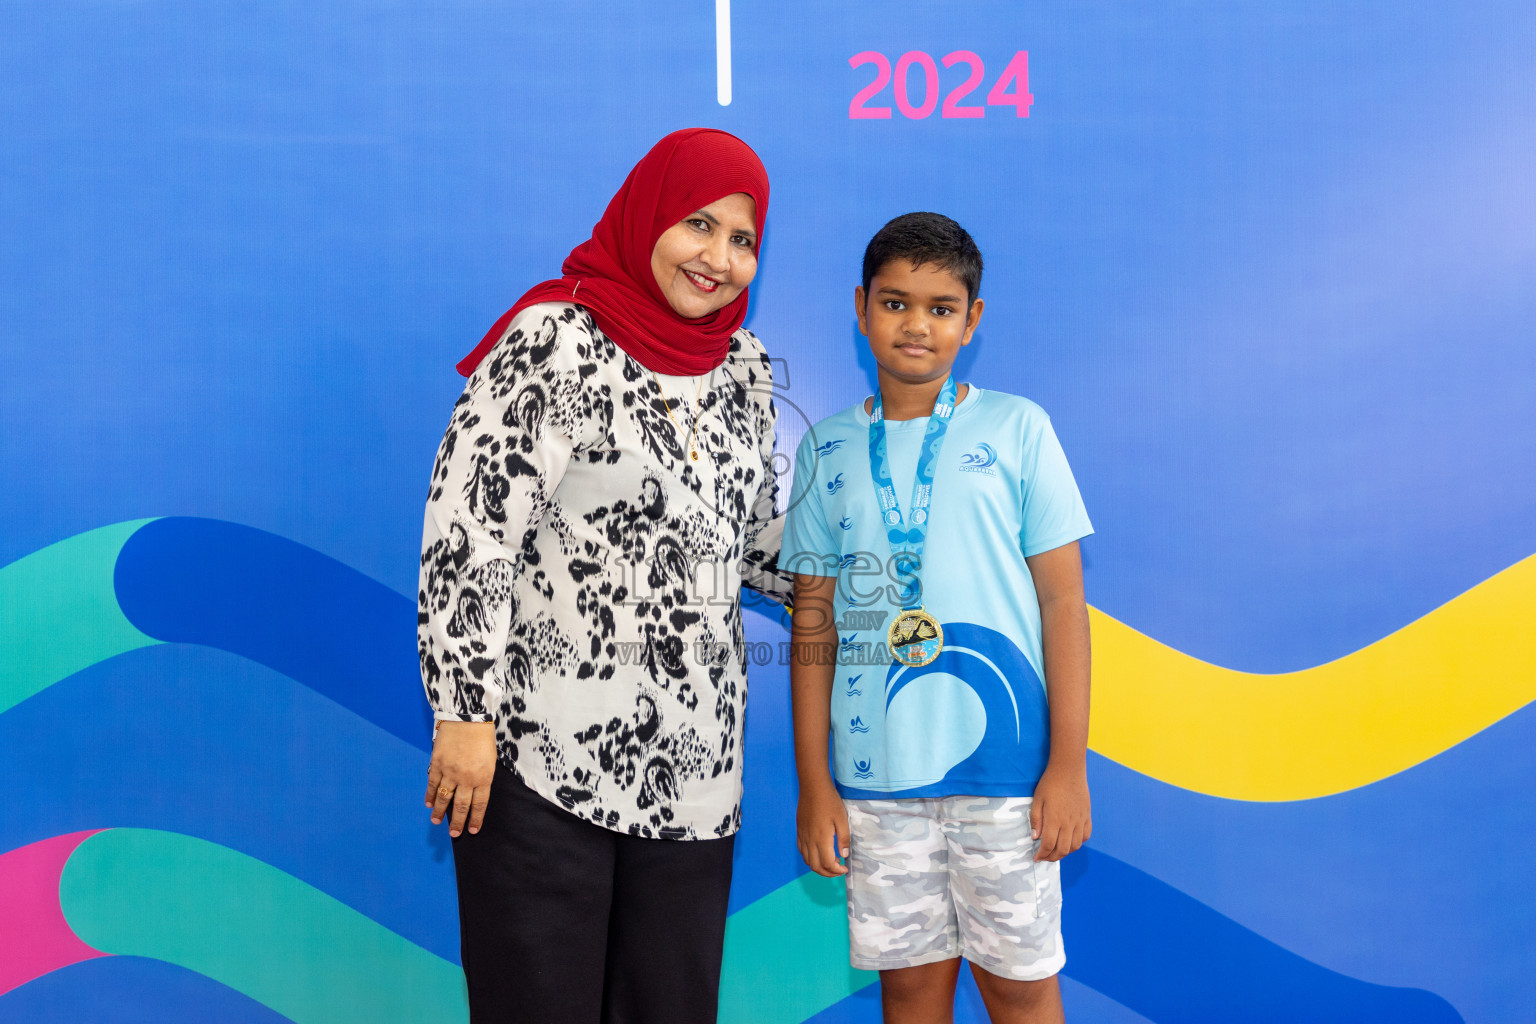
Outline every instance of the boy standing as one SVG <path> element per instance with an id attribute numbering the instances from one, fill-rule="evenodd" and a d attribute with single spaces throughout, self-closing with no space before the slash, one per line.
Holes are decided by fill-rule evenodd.
<path id="1" fill-rule="evenodd" d="M 981 255 L 967 231 L 945 216 L 917 212 L 893 219 L 869 242 L 855 298 L 859 325 L 878 364 L 879 395 L 817 424 L 800 445 L 781 563 L 796 572 L 791 676 L 799 779 L 798 842 L 807 864 L 821 875 L 848 875 L 851 962 L 855 968 L 881 971 L 883 1017 L 892 1024 L 949 1021 L 960 958 L 968 959 L 993 1023 L 1062 1021 L 1056 974 L 1066 961 L 1060 934 L 1060 859 L 1090 838 L 1091 826 L 1085 766 L 1089 702 L 1089 634 L 1077 541 L 1092 530 L 1067 462 L 1044 411 L 1026 399 L 956 383 L 949 371 L 981 319 Z"/>

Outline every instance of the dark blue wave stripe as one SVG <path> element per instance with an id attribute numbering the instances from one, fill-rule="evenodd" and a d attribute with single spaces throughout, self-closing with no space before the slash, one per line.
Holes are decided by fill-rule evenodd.
<path id="1" fill-rule="evenodd" d="M 290 1019 L 238 992 L 195 972 L 161 961 L 137 957 L 116 956 L 79 963 L 39 978 L 0 997 L 0 1024 L 41 1024 L 60 1021 L 70 1024 L 258 1024 L 282 1024 Z"/>
<path id="2" fill-rule="evenodd" d="M 1463 1019 L 1445 999 L 1424 990 L 1376 985 L 1324 968 L 1268 940 L 1173 887 L 1116 858 L 1087 848 L 1064 862 L 1064 884 L 1071 911 L 1066 974 L 1160 1024 L 1185 1024 L 1239 1020 L 1253 1024 L 1308 1022 L 1312 1024 L 1451 1024 Z"/>
<path id="3" fill-rule="evenodd" d="M 174 517 L 151 521 L 128 540 L 118 558 L 114 581 L 119 604 L 132 624 L 151 637 L 168 642 L 199 644 L 239 654 L 299 681 L 421 750 L 430 748 L 431 716 L 422 694 L 415 643 L 416 611 L 412 601 L 369 577 L 306 546 L 258 529 L 210 519 Z"/>

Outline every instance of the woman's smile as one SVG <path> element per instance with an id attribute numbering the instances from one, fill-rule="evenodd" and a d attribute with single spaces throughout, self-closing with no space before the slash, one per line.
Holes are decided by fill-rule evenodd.
<path id="1" fill-rule="evenodd" d="M 756 202 L 744 193 L 733 193 L 692 213 L 662 233 L 655 243 L 651 259 L 651 271 L 664 299 L 676 314 L 691 319 L 702 318 L 734 302 L 751 282 L 757 269 Z"/>

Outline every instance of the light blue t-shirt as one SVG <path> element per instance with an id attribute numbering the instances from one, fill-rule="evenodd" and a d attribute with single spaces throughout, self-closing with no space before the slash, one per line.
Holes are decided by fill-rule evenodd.
<path id="1" fill-rule="evenodd" d="M 869 464 L 869 418 L 861 404 L 819 422 L 800 443 L 780 566 L 794 572 L 838 577 L 835 606 L 840 644 L 831 705 L 834 778 L 842 795 L 852 798 L 1032 795 L 1048 757 L 1049 737 L 1038 599 L 1025 558 L 1080 539 L 1093 531 L 1076 484 L 1046 412 L 1026 398 L 971 387 L 953 414 L 935 469 L 921 579 L 921 604 L 942 623 L 945 649 L 931 664 L 915 669 L 895 662 L 886 645 L 887 627 L 901 604 L 903 577 L 895 573 Z M 886 422 L 888 459 L 897 497 L 908 518 L 917 460 L 928 419 Z"/>

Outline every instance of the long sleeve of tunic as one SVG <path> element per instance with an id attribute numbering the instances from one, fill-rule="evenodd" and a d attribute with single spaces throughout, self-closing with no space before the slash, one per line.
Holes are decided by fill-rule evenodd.
<path id="1" fill-rule="evenodd" d="M 704 379 L 654 376 L 616 346 L 582 307 L 550 302 L 525 309 L 467 382 L 435 459 L 425 518 L 420 572 L 418 643 L 424 687 L 438 720 L 495 721 L 498 755 L 529 787 L 571 811 L 608 828 L 644 836 L 687 839 L 729 835 L 739 826 L 742 719 L 747 680 L 739 592 L 743 581 L 782 601 L 791 586 L 776 564 L 783 520 L 777 516 L 771 365 L 751 332 L 737 331 L 725 363 Z"/>

